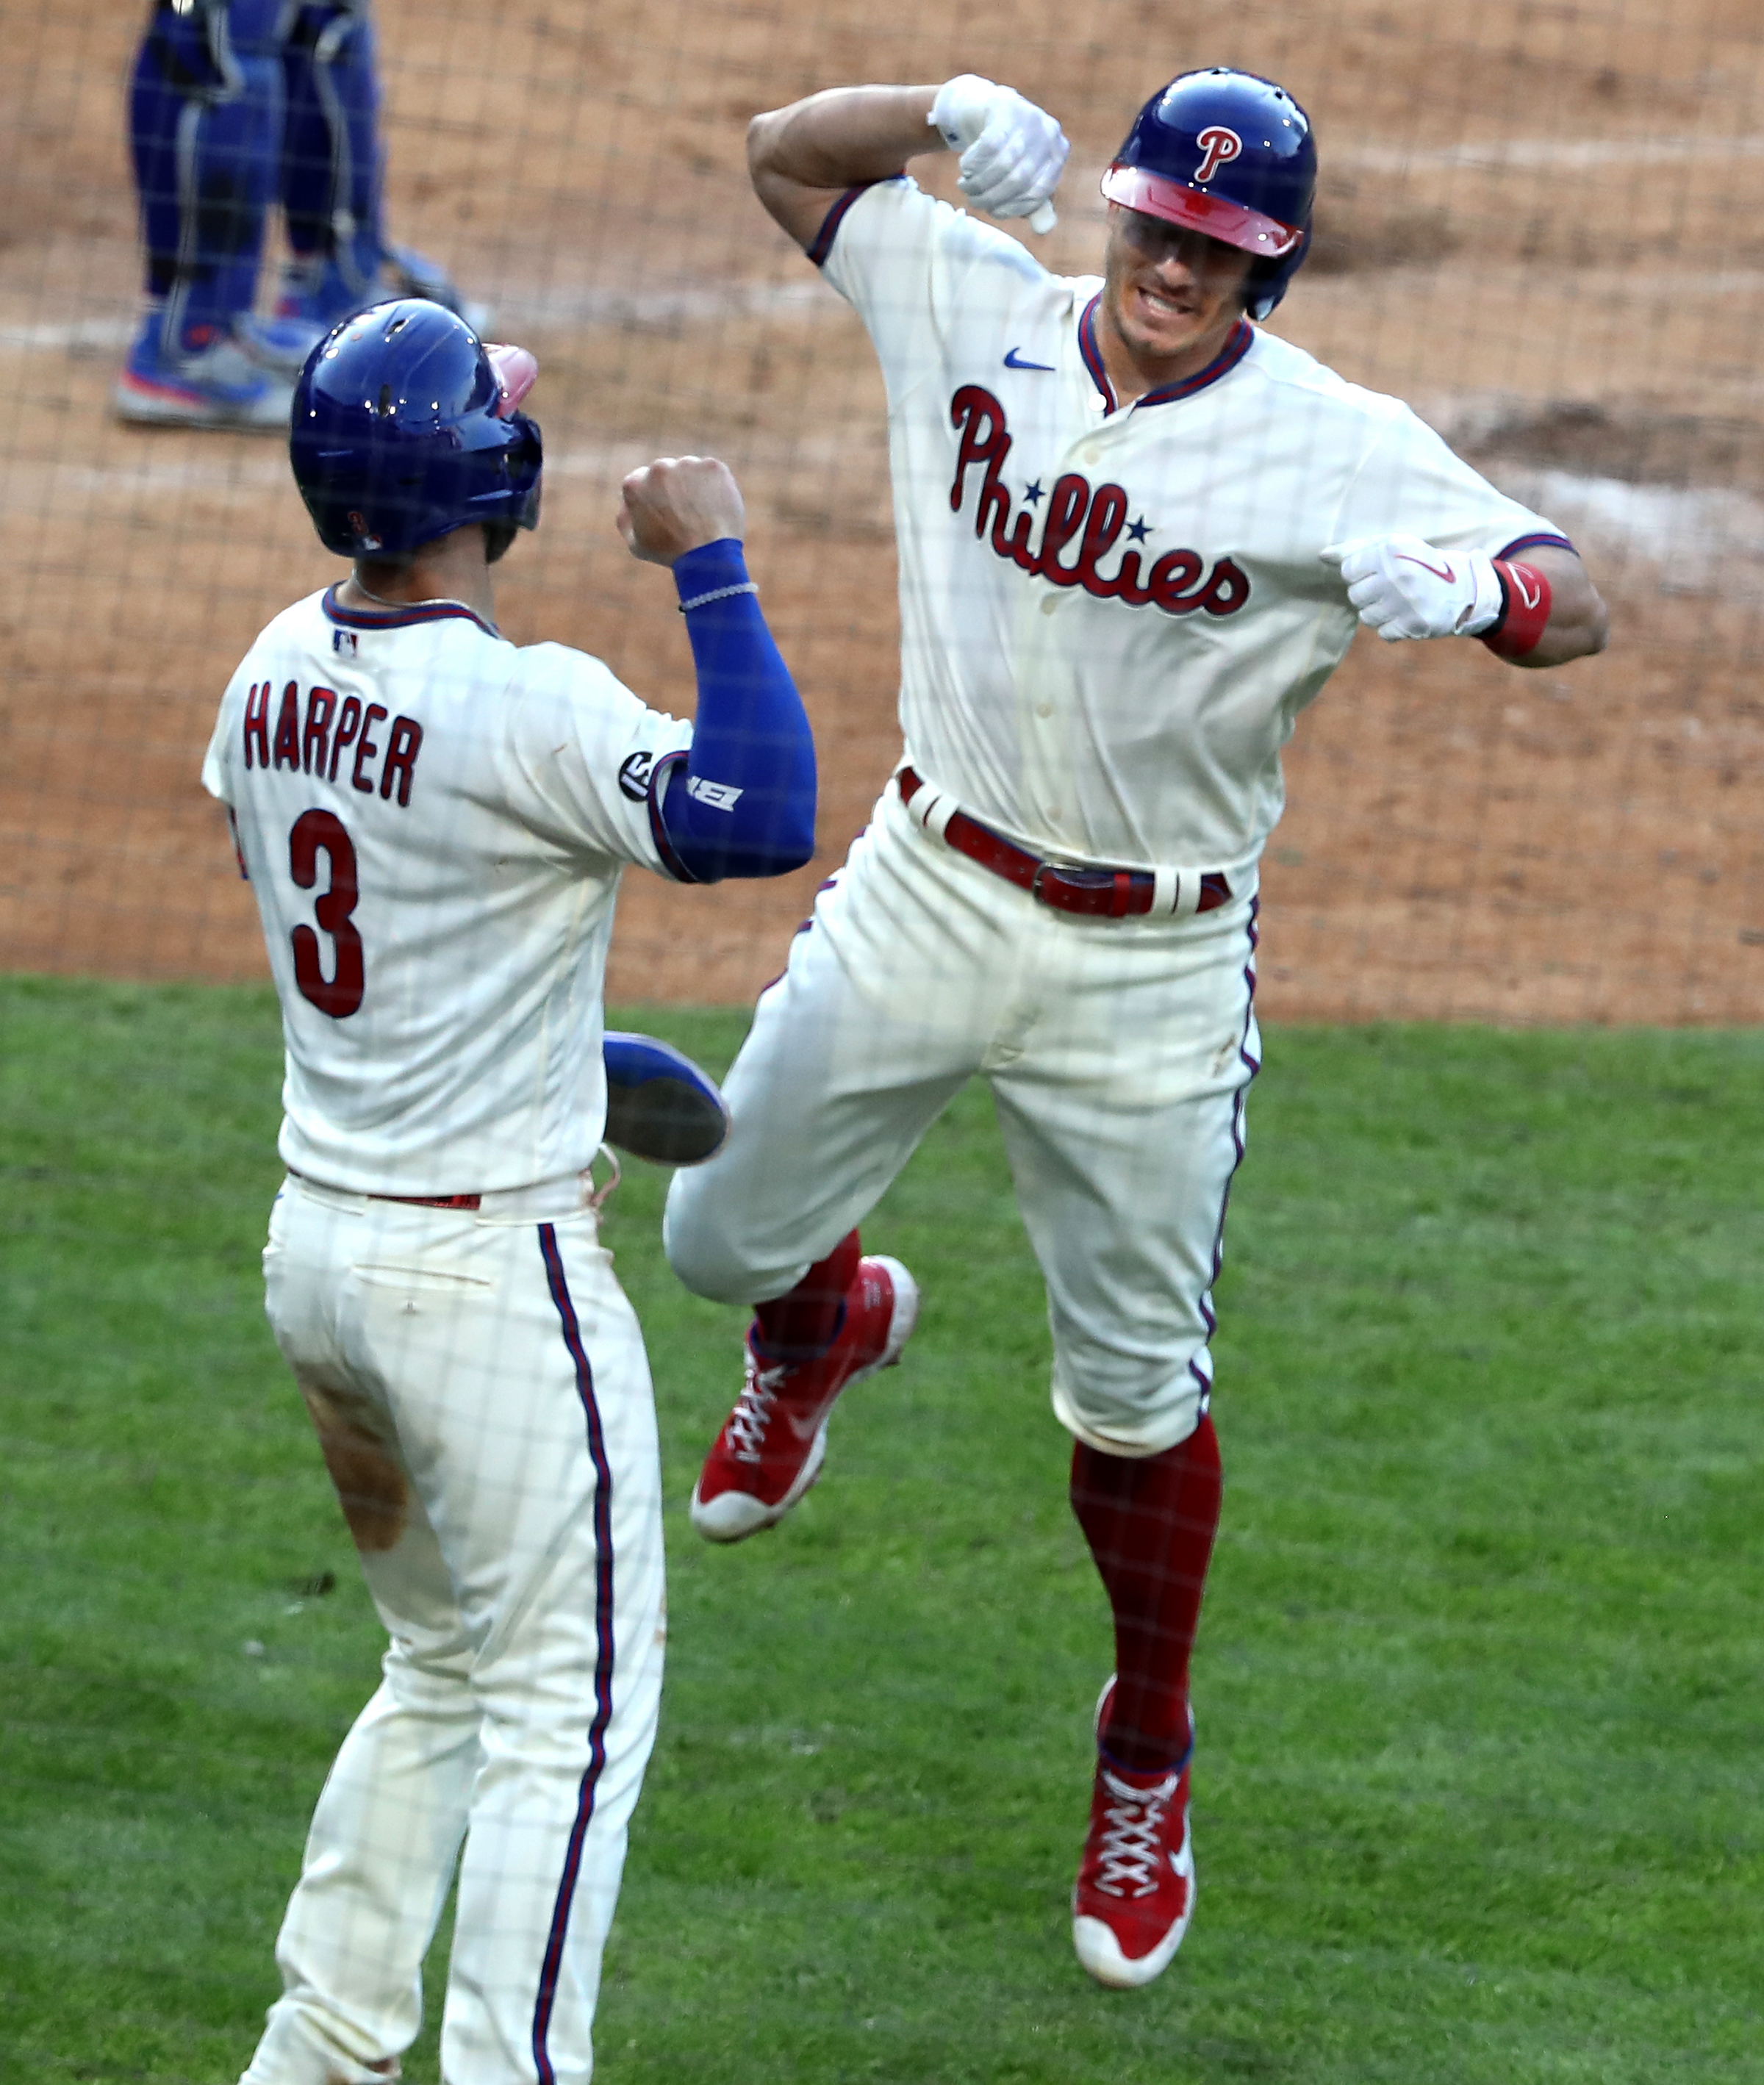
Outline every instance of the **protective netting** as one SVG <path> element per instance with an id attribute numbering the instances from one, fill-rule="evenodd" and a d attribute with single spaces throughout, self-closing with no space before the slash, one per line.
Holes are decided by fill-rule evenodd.
<path id="1" fill-rule="evenodd" d="M 1274 325 L 1353 379 L 1406 397 L 1486 472 L 1575 537 L 1614 610 L 1609 652 L 1562 673 L 1511 673 L 1469 643 L 1383 648 L 1363 635 L 1290 753 L 1290 809 L 1267 859 L 1264 1004 L 1275 1016 L 1727 1023 L 1764 1013 L 1764 930 L 1756 795 L 1764 757 L 1758 575 L 1764 556 L 1764 394 L 1753 345 L 1764 299 L 1764 24 L 1755 0 L 1571 0 L 1555 5 L 1245 4 L 1206 16 L 1103 0 L 1077 12 L 1034 0 L 967 19 L 946 8 L 518 0 L 493 11 L 390 0 L 378 9 L 390 231 L 437 258 L 543 367 L 530 406 L 546 432 L 546 521 L 502 568 L 504 627 L 586 647 L 662 707 L 691 704 L 688 652 L 663 578 L 631 563 L 610 526 L 620 475 L 657 452 L 714 452 L 735 468 L 749 500 L 753 569 L 816 721 L 822 758 L 821 856 L 797 877 L 686 896 L 631 878 L 610 982 L 614 996 L 739 1001 L 772 972 L 816 883 L 841 857 L 895 757 L 896 610 L 880 381 L 858 322 L 759 210 L 744 172 L 747 117 L 823 84 L 977 71 L 1014 83 L 1056 113 L 1074 143 L 1056 233 L 1035 249 L 1063 271 L 1094 269 L 1103 237 L 1097 176 L 1145 93 L 1182 66 L 1218 60 L 1278 76 L 1314 115 L 1324 171 L 1316 253 Z M 141 16 L 37 4 L 9 11 L 0 257 L 7 677 L 0 801 L 0 966 L 160 978 L 261 975 L 257 921 L 196 773 L 220 687 L 261 623 L 337 569 L 315 543 L 273 437 L 119 425 L 106 401 L 134 328 L 141 281 L 125 106 Z M 916 171 L 948 194 L 947 158 Z"/>

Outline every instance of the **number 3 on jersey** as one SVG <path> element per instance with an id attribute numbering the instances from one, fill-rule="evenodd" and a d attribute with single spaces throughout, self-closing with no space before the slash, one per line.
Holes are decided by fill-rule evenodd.
<path id="1" fill-rule="evenodd" d="M 329 859 L 328 886 L 317 898 L 313 910 L 317 928 L 331 939 L 334 957 L 331 979 L 324 975 L 318 934 L 305 924 L 295 927 L 291 934 L 295 983 L 304 997 L 328 1017 L 340 1020 L 352 1015 L 362 1004 L 365 984 L 363 944 L 351 918 L 359 898 L 356 856 L 346 828 L 329 810 L 312 808 L 297 819 L 290 833 L 290 868 L 294 884 L 302 890 L 312 890 L 317 882 L 318 856 L 322 851 Z"/>

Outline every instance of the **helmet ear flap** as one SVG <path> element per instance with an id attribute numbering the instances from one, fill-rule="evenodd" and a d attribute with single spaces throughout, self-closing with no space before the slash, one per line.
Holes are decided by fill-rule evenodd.
<path id="1" fill-rule="evenodd" d="M 1248 316 L 1259 323 L 1266 320 L 1280 304 L 1293 277 L 1305 261 L 1311 243 L 1312 228 L 1308 221 L 1303 228 L 1303 236 L 1291 254 L 1277 260 L 1258 261 L 1252 265 L 1245 284 L 1245 309 Z"/>

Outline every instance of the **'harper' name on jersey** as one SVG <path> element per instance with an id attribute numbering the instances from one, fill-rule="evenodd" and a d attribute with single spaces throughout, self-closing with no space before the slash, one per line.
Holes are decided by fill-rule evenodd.
<path id="1" fill-rule="evenodd" d="M 205 786 L 228 807 L 282 1001 L 287 1053 L 282 1156 L 306 1178 L 359 1192 L 444 1195 L 529 1186 L 579 1174 L 593 1160 L 605 1117 L 600 987 L 620 873 L 630 863 L 668 873 L 654 834 L 652 782 L 691 746 L 691 725 L 648 708 L 597 659 L 554 643 L 517 648 L 461 605 L 439 603 L 381 614 L 348 609 L 330 592 L 295 603 L 261 633 L 223 697 L 202 773 Z"/>
<path id="2" fill-rule="evenodd" d="M 372 796 L 376 789 L 374 764 L 385 754 L 378 779 L 379 796 L 409 806 L 416 759 L 423 741 L 423 726 L 415 718 L 401 714 L 393 720 L 383 747 L 373 733 L 389 714 L 384 705 L 347 694 L 340 699 L 331 687 L 310 684 L 303 694 L 299 682 L 290 680 L 283 689 L 272 739 L 269 717 L 274 684 L 268 680 L 249 686 L 243 721 L 243 756 L 244 770 L 285 766 L 335 783 L 345 753 L 351 755 L 345 771 L 351 788 Z"/>
<path id="3" fill-rule="evenodd" d="M 1288 342 L 1243 321 L 1208 367 L 1120 407 L 1098 346 L 1099 278 L 1056 277 L 1004 231 L 970 218 L 902 177 L 851 190 L 832 210 L 810 253 L 865 323 L 886 379 L 902 634 L 901 718 L 908 760 L 940 792 L 1039 852 L 1113 866 L 1249 873 L 1283 806 L 1279 749 L 1350 647 L 1358 617 L 1323 547 L 1351 537 L 1407 533 L 1442 547 L 1507 550 L 1566 539 L 1473 471 L 1401 401 L 1350 384 Z"/>

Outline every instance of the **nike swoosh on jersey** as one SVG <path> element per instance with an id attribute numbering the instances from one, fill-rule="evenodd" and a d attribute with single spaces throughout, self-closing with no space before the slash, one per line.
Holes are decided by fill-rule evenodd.
<path id="1" fill-rule="evenodd" d="M 1456 576 L 1452 567 L 1448 563 L 1443 568 L 1432 566 L 1424 560 L 1403 554 L 1396 554 L 1393 561 L 1412 563 L 1447 583 L 1453 583 Z"/>
<path id="2" fill-rule="evenodd" d="M 1055 367 L 1020 359 L 1019 350 L 1014 347 L 1008 350 L 1004 358 L 1004 366 L 1009 369 L 1039 371 L 1052 373 Z"/>

